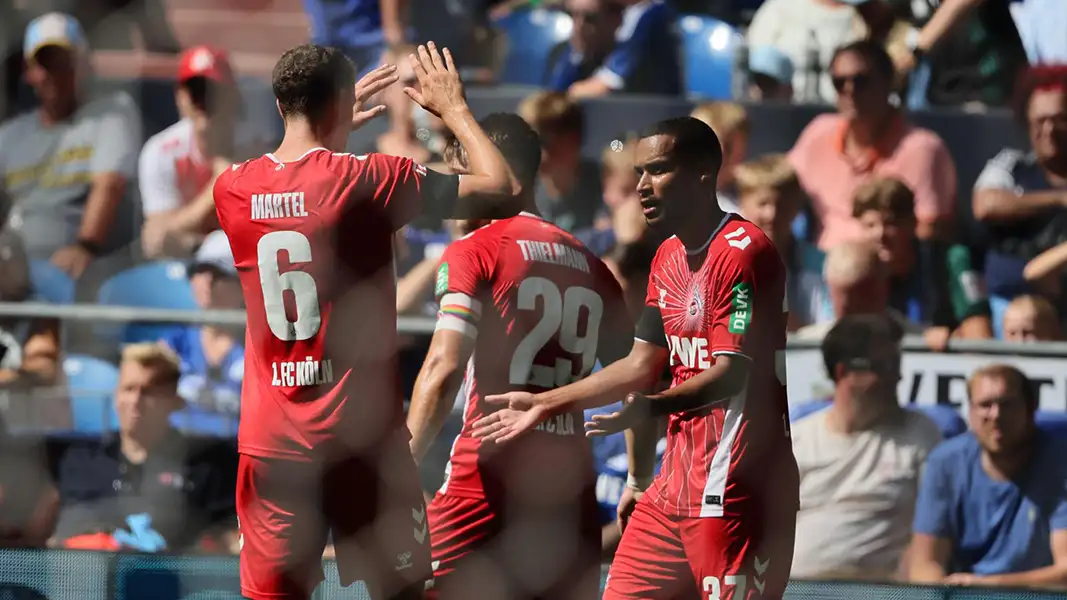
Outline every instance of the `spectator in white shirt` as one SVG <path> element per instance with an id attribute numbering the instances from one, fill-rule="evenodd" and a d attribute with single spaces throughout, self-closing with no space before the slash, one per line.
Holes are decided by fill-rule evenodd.
<path id="1" fill-rule="evenodd" d="M 928 454 L 942 437 L 937 426 L 927 415 L 902 408 L 897 397 L 897 385 L 901 377 L 901 330 L 895 320 L 884 314 L 847 316 L 838 321 L 822 341 L 823 359 L 835 387 L 832 405 L 797 422 L 792 427 L 792 441 L 801 476 L 800 499 L 792 576 L 798 578 L 893 579 L 910 539 L 909 527 L 913 516 L 922 468 Z"/>
<path id="2" fill-rule="evenodd" d="M 188 49 L 181 58 L 175 97 L 181 120 L 149 139 L 141 153 L 139 163 L 139 180 L 145 220 L 142 233 L 142 248 L 146 256 L 153 258 L 163 256 L 188 257 L 207 233 L 218 228 L 212 194 L 214 179 L 235 161 L 235 129 L 241 103 L 231 67 L 225 52 L 204 45 Z"/>

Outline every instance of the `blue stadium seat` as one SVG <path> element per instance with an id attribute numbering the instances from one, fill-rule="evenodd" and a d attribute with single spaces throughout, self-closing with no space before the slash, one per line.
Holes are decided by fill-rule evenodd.
<path id="1" fill-rule="evenodd" d="M 1060 437 L 1067 437 L 1067 412 L 1055 411 L 1044 411 L 1038 410 L 1035 416 L 1037 426 L 1043 430 Z"/>
<path id="2" fill-rule="evenodd" d="M 190 405 L 185 408 L 172 414 L 170 420 L 171 425 L 180 431 L 190 434 L 226 438 L 237 437 L 238 420 L 235 415 L 206 410 L 200 407 Z"/>
<path id="3" fill-rule="evenodd" d="M 98 303 L 103 305 L 145 308 L 197 310 L 187 277 L 186 265 L 177 261 L 160 261 L 128 269 L 112 277 L 102 285 L 98 294 Z M 117 337 L 123 344 L 159 340 L 172 326 L 164 324 L 145 324 L 131 323 L 117 332 L 111 331 L 101 334 L 107 337 Z"/>
<path id="4" fill-rule="evenodd" d="M 919 412 L 930 418 L 938 427 L 942 435 L 942 440 L 947 440 L 966 432 L 968 428 L 967 424 L 960 415 L 958 409 L 949 405 L 937 404 L 935 405 L 912 406 L 911 409 Z"/>
<path id="5" fill-rule="evenodd" d="M 40 299 L 51 303 L 62 304 L 71 304 L 75 298 L 75 282 L 63 271 L 44 259 L 31 259 L 30 264 L 30 275 L 34 291 Z"/>
<path id="6" fill-rule="evenodd" d="M 499 82 L 507 84 L 543 85 L 549 56 L 553 47 L 569 38 L 573 25 L 570 15 L 558 11 L 534 8 L 514 11 L 496 21 L 495 25 L 502 32 L 508 44 L 504 63 Z"/>
<path id="7" fill-rule="evenodd" d="M 118 368 L 111 363 L 89 356 L 72 355 L 64 359 L 63 368 L 70 396 L 73 430 L 79 433 L 96 434 L 117 429 L 117 418 L 111 401 L 118 382 Z"/>
<path id="8" fill-rule="evenodd" d="M 697 15 L 684 15 L 679 22 L 682 38 L 685 81 L 687 95 L 698 98 L 716 100 L 732 99 L 732 78 L 735 50 L 742 40 L 742 35 L 732 26 L 709 16 Z"/>
<path id="9" fill-rule="evenodd" d="M 807 416 L 828 408 L 831 404 L 830 399 L 821 399 L 795 405 L 790 405 L 789 410 L 790 422 L 796 422 Z"/>

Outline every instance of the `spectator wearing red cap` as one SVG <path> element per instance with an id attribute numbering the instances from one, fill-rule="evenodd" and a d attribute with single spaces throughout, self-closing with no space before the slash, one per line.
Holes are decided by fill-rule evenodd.
<path id="1" fill-rule="evenodd" d="M 186 257 L 217 224 L 211 190 L 216 176 L 235 161 L 235 128 L 241 105 L 241 99 L 228 58 L 224 51 L 206 46 L 198 46 L 187 50 L 181 57 L 175 94 L 180 120 L 148 140 L 141 152 L 139 162 L 139 182 L 145 220 L 142 233 L 142 248 L 146 256 L 153 258 L 163 256 Z"/>

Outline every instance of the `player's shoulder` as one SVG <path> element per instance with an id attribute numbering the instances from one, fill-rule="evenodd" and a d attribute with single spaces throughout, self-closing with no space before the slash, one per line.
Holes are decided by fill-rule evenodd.
<path id="1" fill-rule="evenodd" d="M 224 191 L 233 189 L 238 182 L 245 177 L 261 169 L 264 162 L 270 160 L 265 156 L 252 158 L 239 163 L 235 163 L 221 173 L 216 179 L 214 185 L 214 190 L 216 194 Z"/>
<path id="2" fill-rule="evenodd" d="M 768 261 L 781 263 L 780 257 L 772 241 L 758 226 L 739 215 L 730 214 L 720 227 L 709 247 L 709 251 L 720 264 L 738 263 L 768 263 Z"/>

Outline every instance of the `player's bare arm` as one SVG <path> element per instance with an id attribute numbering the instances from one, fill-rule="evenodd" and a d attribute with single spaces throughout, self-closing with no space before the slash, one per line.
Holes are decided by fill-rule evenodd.
<path id="1" fill-rule="evenodd" d="M 525 411 L 528 415 L 518 420 L 512 418 L 512 411 L 498 411 L 476 422 L 473 432 L 473 436 L 499 442 L 506 442 L 535 426 L 539 422 L 550 415 L 599 407 L 612 403 L 634 390 L 648 390 L 655 383 L 665 367 L 669 358 L 668 349 L 636 339 L 630 353 L 624 358 L 577 382 L 538 394 L 519 391 L 487 396 L 486 401 L 492 404 L 506 405 L 514 411 Z"/>
<path id="2" fill-rule="evenodd" d="M 407 420 L 407 425 L 412 437 L 410 443 L 412 454 L 417 462 L 421 462 L 442 428 L 451 410 L 464 376 L 465 368 L 474 346 L 474 339 L 464 333 L 449 329 L 438 329 L 433 336 L 430 347 L 415 383 Z"/>
<path id="3" fill-rule="evenodd" d="M 446 47 L 441 54 L 433 42 L 418 47 L 417 52 L 408 57 L 419 85 L 418 89 L 411 87 L 403 88 L 405 94 L 428 111 L 442 119 L 445 125 L 455 136 L 468 155 L 470 173 L 460 177 L 456 204 L 449 207 L 434 207 L 446 218 L 503 218 L 519 213 L 522 187 L 504 157 L 475 119 L 466 101 L 463 86 L 450 52 Z"/>

